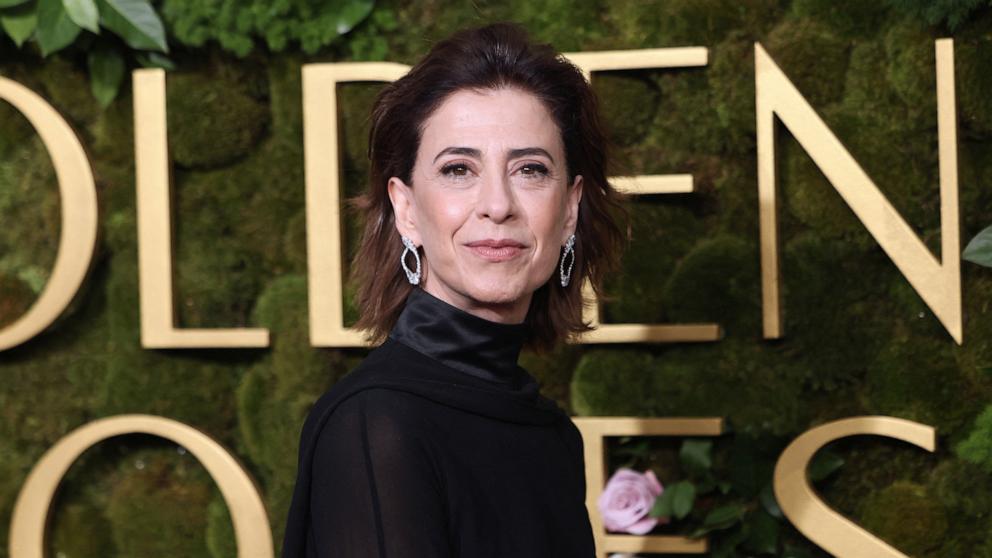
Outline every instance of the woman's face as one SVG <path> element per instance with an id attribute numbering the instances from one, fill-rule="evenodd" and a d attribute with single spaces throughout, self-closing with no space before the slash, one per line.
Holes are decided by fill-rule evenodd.
<path id="1" fill-rule="evenodd" d="M 438 298 L 487 320 L 519 324 L 525 320 L 532 294 L 556 272 L 562 246 L 575 229 L 581 195 L 581 175 L 568 185 L 564 148 L 557 125 L 540 99 L 514 88 L 480 91 L 460 90 L 450 95 L 425 122 L 410 185 L 395 177 L 389 178 L 388 189 L 396 217 L 397 230 L 423 249 L 423 288 Z"/>

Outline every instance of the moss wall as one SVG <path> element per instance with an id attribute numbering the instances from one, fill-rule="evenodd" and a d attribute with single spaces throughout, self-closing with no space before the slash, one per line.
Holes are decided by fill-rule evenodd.
<path id="1" fill-rule="evenodd" d="M 364 351 L 311 349 L 307 335 L 300 66 L 311 62 L 382 58 L 413 64 L 432 42 L 465 25 L 512 18 L 565 51 L 696 45 L 710 47 L 710 65 L 699 69 L 607 72 L 592 80 L 625 159 L 617 169 L 631 173 L 693 173 L 698 190 L 691 195 L 644 196 L 634 203 L 633 240 L 624 271 L 608 285 L 617 300 L 603 307 L 605 322 L 721 322 L 727 337 L 712 344 L 561 347 L 554 355 L 525 355 L 523 364 L 542 381 L 542 390 L 576 415 L 725 416 L 731 431 L 713 443 L 713 475 L 721 489 L 698 499 L 690 517 L 658 532 L 685 532 L 715 506 L 736 501 L 746 510 L 743 518 L 711 533 L 716 555 L 826 556 L 775 514 L 767 496 L 774 460 L 789 441 L 818 423 L 856 415 L 886 414 L 937 426 L 940 446 L 934 455 L 894 441 L 862 437 L 831 443 L 832 472 L 815 485 L 829 504 L 912 556 L 992 556 L 992 273 L 964 264 L 965 344 L 956 344 L 784 128 L 779 143 L 782 255 L 786 337 L 772 342 L 761 338 L 752 44 L 759 39 L 930 248 L 940 250 L 933 38 L 953 36 L 956 45 L 963 240 L 992 222 L 992 105 L 988 93 L 992 53 L 992 10 L 967 10 L 961 22 L 895 3 L 813 0 L 533 1 L 408 3 L 386 0 L 341 43 L 312 54 L 256 50 L 240 59 L 211 44 L 172 52 L 179 68 L 168 75 L 169 129 L 173 161 L 177 313 L 182 327 L 268 327 L 273 347 L 263 350 L 143 350 L 139 345 L 132 113 L 129 87 L 104 111 L 93 100 L 79 55 L 40 60 L 3 42 L 0 72 L 43 94 L 70 120 L 90 153 L 100 200 L 100 240 L 92 273 L 70 309 L 46 334 L 0 356 L 0 557 L 7 557 L 7 529 L 15 495 L 39 455 L 70 430 L 99 417 L 132 411 L 167 416 L 203 429 L 237 452 L 262 489 L 278 542 L 294 479 L 298 430 L 311 402 L 363 358 Z M 90 449 L 70 471 L 54 510 L 49 548 L 57 556 L 235 556 L 230 521 L 220 495 L 200 465 L 183 449 L 155 437 L 117 437 Z M 0 326 L 11 322 L 28 308 L 45 284 L 57 247 L 60 203 L 49 157 L 23 117 L 3 103 L 0 114 Z M 340 87 L 347 192 L 363 188 L 366 116 L 376 83 Z M 636 441 L 616 440 L 612 462 L 654 467 L 665 485 L 682 478 L 674 442 L 655 439 L 635 452 L 620 451 Z M 774 545 L 755 542 L 769 520 L 775 527 Z M 350 250 L 361 223 L 347 226 Z"/>

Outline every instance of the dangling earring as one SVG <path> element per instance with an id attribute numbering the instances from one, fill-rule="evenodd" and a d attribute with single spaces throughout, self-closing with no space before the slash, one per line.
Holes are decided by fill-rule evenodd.
<path id="1" fill-rule="evenodd" d="M 573 233 L 567 240 L 564 249 L 564 253 L 562 256 L 559 269 L 560 273 L 561 286 L 566 287 L 569 283 L 573 265 L 575 261 L 575 255 L 574 248 L 575 236 Z M 569 263 L 567 273 L 565 270 L 565 261 L 568 257 L 571 253 L 571 259 Z"/>
<path id="2" fill-rule="evenodd" d="M 401 235 L 401 240 L 405 247 L 404 251 L 401 255 L 401 265 L 405 273 L 410 284 L 415 285 L 419 284 L 421 276 L 421 263 L 419 254 L 417 248 L 409 238 Z M 412 251 L 416 261 L 416 272 L 412 271 L 407 267 L 406 260 L 406 255 L 408 251 Z"/>

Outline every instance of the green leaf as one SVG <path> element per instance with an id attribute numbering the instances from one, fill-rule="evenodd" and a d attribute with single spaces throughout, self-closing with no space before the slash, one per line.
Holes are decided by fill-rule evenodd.
<path id="1" fill-rule="evenodd" d="M 65 10 L 61 0 L 39 0 L 38 7 L 36 36 L 43 56 L 47 56 L 67 46 L 73 42 L 81 31 L 80 27 L 70 18 Z"/>
<path id="2" fill-rule="evenodd" d="M 334 18 L 333 22 L 336 32 L 340 35 L 347 33 L 356 25 L 367 17 L 372 11 L 374 4 L 374 0 L 355 0 L 343 1 L 339 0 L 338 4 L 339 10 Z"/>
<path id="3" fill-rule="evenodd" d="M 37 26 L 37 5 L 33 2 L 28 2 L 12 8 L 6 9 L 0 14 L 0 25 L 20 49 L 23 43 L 33 35 Z"/>
<path id="4" fill-rule="evenodd" d="M 744 506 L 738 503 L 735 503 L 715 508 L 708 513 L 703 522 L 704 526 L 714 527 L 731 525 L 741 518 L 745 510 Z"/>
<path id="5" fill-rule="evenodd" d="M 696 492 L 695 487 L 690 481 L 681 481 L 666 489 L 672 491 L 672 510 L 675 516 L 679 519 L 685 518 L 692 510 L 695 500 Z"/>
<path id="6" fill-rule="evenodd" d="M 679 455 L 681 463 L 687 470 L 695 472 L 700 472 L 708 470 L 712 464 L 710 452 L 712 447 L 712 441 L 703 439 L 685 439 L 682 444 Z"/>
<path id="7" fill-rule="evenodd" d="M 0 0 L 0 9 L 10 7 L 19 6 L 27 3 L 31 0 Z"/>
<path id="8" fill-rule="evenodd" d="M 151 5 L 147 0 L 97 0 L 101 24 L 121 37 L 131 48 L 168 52 L 164 27 L 161 20 Z"/>
<path id="9" fill-rule="evenodd" d="M 827 450 L 824 450 L 817 453 L 812 460 L 808 469 L 808 473 L 810 480 L 814 482 L 824 479 L 844 464 L 844 460 L 839 456 Z"/>
<path id="10" fill-rule="evenodd" d="M 749 533 L 744 546 L 748 549 L 759 554 L 776 554 L 779 541 L 780 523 L 773 517 L 764 511 L 760 509 L 747 517 L 745 521 L 749 526 Z"/>
<path id="11" fill-rule="evenodd" d="M 99 25 L 98 27 L 99 15 L 98 10 L 94 0 L 62 0 L 64 8 L 70 19 L 80 27 L 88 30 L 94 33 L 99 33 Z"/>
<path id="12" fill-rule="evenodd" d="M 689 534 L 689 536 L 695 538 L 703 535 L 711 531 L 729 528 L 740 520 L 746 510 L 742 504 L 735 503 L 712 509 L 705 517 L 701 526 Z"/>
<path id="13" fill-rule="evenodd" d="M 762 507 L 772 516 L 779 519 L 783 519 L 784 515 L 775 498 L 773 489 L 773 485 L 770 483 L 765 485 L 760 493 L 759 498 Z"/>
<path id="14" fill-rule="evenodd" d="M 965 248 L 962 254 L 962 258 L 968 261 L 987 267 L 992 267 L 992 226 L 989 226 L 978 233 L 968 244 Z"/>
<path id="15" fill-rule="evenodd" d="M 88 64 L 91 83 L 91 91 L 101 106 L 105 109 L 117 95 L 125 74 L 125 64 L 123 56 L 117 49 L 107 45 L 100 45 L 90 51 L 88 55 Z"/>
<path id="16" fill-rule="evenodd" d="M 135 52 L 135 58 L 142 67 L 149 68 L 162 68 L 168 70 L 175 70 L 175 64 L 171 59 L 164 55 L 156 52 Z"/>

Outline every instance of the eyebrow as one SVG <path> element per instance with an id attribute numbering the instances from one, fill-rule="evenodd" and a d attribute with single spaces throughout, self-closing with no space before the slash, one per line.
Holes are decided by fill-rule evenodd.
<path id="1" fill-rule="evenodd" d="M 545 149 L 538 147 L 515 148 L 509 151 L 509 158 L 513 159 L 524 156 L 533 155 L 542 155 L 546 157 L 553 163 L 555 162 L 553 157 Z M 438 153 L 434 159 L 434 163 L 439 158 L 445 154 L 462 155 L 477 158 L 481 158 L 481 152 L 477 149 L 469 147 L 458 147 L 452 146 L 444 149 Z"/>

